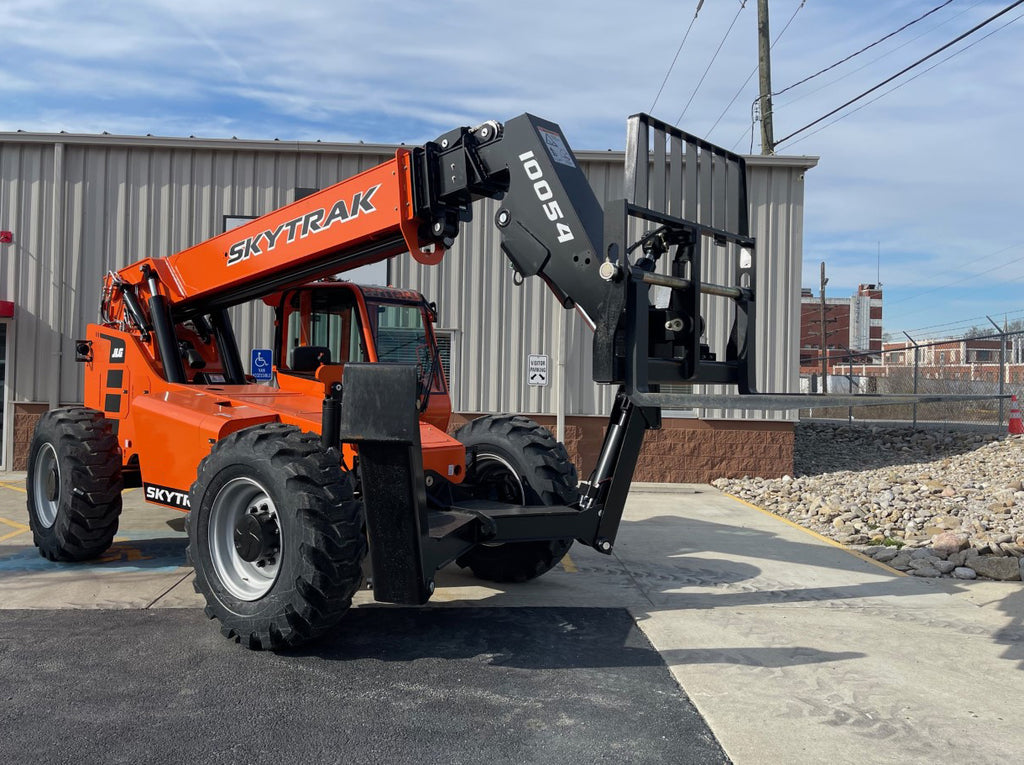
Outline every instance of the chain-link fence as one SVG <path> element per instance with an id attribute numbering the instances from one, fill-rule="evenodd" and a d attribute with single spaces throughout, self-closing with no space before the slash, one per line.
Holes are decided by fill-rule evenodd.
<path id="1" fill-rule="evenodd" d="M 1024 391 L 1024 332 L 1002 332 L 995 334 L 918 343 L 908 336 L 908 342 L 884 343 L 882 353 L 858 353 L 847 350 L 829 351 L 827 378 L 819 374 L 801 374 L 801 392 L 868 394 L 942 394 L 983 397 L 976 400 L 904 405 L 837 407 L 800 410 L 800 417 L 896 422 L 918 425 L 938 424 L 950 428 L 988 426 L 994 429 L 1006 427 L 1011 405 L 1004 396 Z M 801 360 L 804 369 L 822 364 L 821 357 Z"/>

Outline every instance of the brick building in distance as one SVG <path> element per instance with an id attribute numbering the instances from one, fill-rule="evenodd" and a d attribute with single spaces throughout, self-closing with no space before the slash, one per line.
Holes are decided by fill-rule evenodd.
<path id="1" fill-rule="evenodd" d="M 825 297 L 825 342 L 822 344 L 821 295 L 815 296 L 810 288 L 803 288 L 801 294 L 800 360 L 801 374 L 813 374 L 820 371 L 823 346 L 830 365 L 851 362 L 851 352 L 856 355 L 853 363 L 863 364 L 876 362 L 883 351 L 882 336 L 882 320 L 883 300 L 880 286 L 873 284 L 861 284 L 854 296 L 842 298 Z"/>
<path id="2" fill-rule="evenodd" d="M 919 381 L 933 380 L 988 383 L 998 385 L 1001 376 L 1004 384 L 1017 385 L 1024 384 L 1024 337 L 1020 333 L 1006 336 L 1001 364 L 1000 357 L 1000 339 L 996 337 L 964 338 L 945 338 L 921 344 L 917 350 L 908 341 L 886 342 L 880 359 L 872 359 L 871 363 L 863 364 L 861 359 L 855 359 L 853 363 L 829 369 L 831 374 L 870 378 L 907 377 L 916 366 Z M 870 392 L 900 392 L 880 390 L 878 385 L 873 385 Z M 940 392 L 975 392 L 971 390 L 961 389 Z"/>

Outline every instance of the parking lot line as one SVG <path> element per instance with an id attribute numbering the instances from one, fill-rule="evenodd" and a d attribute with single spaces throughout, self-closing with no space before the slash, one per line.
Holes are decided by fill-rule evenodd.
<path id="1" fill-rule="evenodd" d="M 568 573 L 578 573 L 578 569 L 576 565 L 568 553 L 566 553 L 561 562 L 564 570 Z"/>
<path id="2" fill-rule="evenodd" d="M 726 492 L 721 493 L 738 502 L 810 535 L 817 539 L 842 550 L 849 554 L 884 570 L 889 573 L 901 576 L 909 576 L 905 573 L 882 563 L 864 554 L 846 547 L 840 543 L 792 521 Z"/>
<path id="3" fill-rule="evenodd" d="M 0 522 L 14 530 L 0 536 L 0 543 L 31 530 L 29 526 L 15 521 L 0 517 Z"/>
<path id="4" fill-rule="evenodd" d="M 6 488 L 15 491 L 22 493 L 27 493 L 25 489 L 15 485 L 8 483 L 4 482 L 0 482 L 0 487 Z"/>

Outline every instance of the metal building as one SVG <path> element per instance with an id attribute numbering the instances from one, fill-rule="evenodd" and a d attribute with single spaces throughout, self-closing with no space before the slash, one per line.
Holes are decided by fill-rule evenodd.
<path id="1" fill-rule="evenodd" d="M 81 401 L 83 373 L 74 360 L 74 341 L 97 316 L 102 275 L 140 258 L 168 255 L 223 231 L 233 219 L 260 215 L 393 157 L 395 146 L 23 133 L 0 133 L 0 233 L 0 279 L 0 419 L 2 430 L 1 469 L 22 469 L 35 419 L 48 408 Z M 523 412 L 560 431 L 583 470 L 597 447 L 613 393 L 590 382 L 590 333 L 572 312 L 563 311 L 538 279 L 515 287 L 492 223 L 495 204 L 483 202 L 440 267 L 425 267 L 405 255 L 389 262 L 387 279 L 394 285 L 420 290 L 439 305 L 438 337 L 448 350 L 453 406 L 462 418 L 488 412 Z M 767 391 L 796 391 L 797 375 L 804 172 L 817 163 L 809 157 L 750 157 L 748 163 L 751 231 L 758 238 L 758 386 Z M 666 420 L 666 430 L 649 434 L 637 477 L 649 480 L 706 480 L 714 474 L 781 474 L 792 467 L 792 423 L 783 416 L 753 413 L 688 411 Z M 623 197 L 623 153 L 576 151 L 599 200 Z M 234 309 L 239 345 L 245 359 L 251 347 L 270 347 L 270 313 L 261 305 Z M 547 386 L 527 384 L 528 356 L 547 356 Z M 709 343 L 723 345 L 728 324 L 716 308 L 707 314 Z M 711 271 L 710 280 L 726 278 Z"/>

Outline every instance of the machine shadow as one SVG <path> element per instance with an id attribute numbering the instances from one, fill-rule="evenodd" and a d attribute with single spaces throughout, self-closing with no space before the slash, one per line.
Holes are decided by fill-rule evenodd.
<path id="1" fill-rule="evenodd" d="M 414 662 L 420 660 L 474 660 L 493 666 L 527 669 L 559 669 L 563 670 L 634 667 L 665 667 L 669 664 L 717 663 L 764 667 L 776 667 L 832 662 L 861 658 L 865 653 L 826 651 L 807 646 L 757 647 L 717 650 L 699 649 L 656 651 L 638 627 L 627 608 L 571 607 L 434 607 L 414 608 L 373 606 L 353 609 L 334 633 L 302 648 L 277 652 L 282 655 L 312 657 L 332 661 L 372 659 L 384 662 Z"/>
<path id="2" fill-rule="evenodd" d="M 1024 670 L 1024 589 L 1020 589 L 1003 599 L 999 606 L 999 610 L 1006 614 L 1010 619 L 1009 623 L 994 633 L 997 642 L 1007 646 L 1003 654 L 1003 658 L 1016 662 L 1018 669 Z"/>
<path id="3" fill-rule="evenodd" d="M 878 569 L 878 580 L 847 585 L 792 587 L 767 581 L 760 567 L 731 557 L 738 544 L 766 558 L 863 572 L 866 563 L 832 548 L 789 541 L 769 532 L 671 516 L 624 522 L 615 556 L 609 557 L 575 545 L 571 573 L 560 569 L 525 585 L 497 585 L 474 580 L 465 572 L 446 570 L 438 584 L 456 594 L 460 587 L 468 587 L 466 599 L 417 608 L 371 606 L 352 609 L 334 634 L 297 653 L 333 660 L 372 658 L 393 663 L 429 658 L 460 659 L 478 657 L 494 665 L 528 668 L 565 668 L 713 663 L 776 667 L 859 659 L 867 654 L 848 651 L 836 652 L 808 646 L 749 647 L 719 650 L 686 649 L 655 652 L 634 622 L 660 612 L 821 601 L 842 601 L 920 594 L 921 583 Z M 630 587 L 634 597 L 627 607 L 579 607 L 580 581 L 587 576 L 600 580 L 600 585 Z M 472 587 L 485 583 L 490 591 L 481 600 L 470 593 Z M 536 594 L 535 605 L 523 605 Z"/>
<path id="4" fill-rule="evenodd" d="M 412 662 L 423 659 L 465 660 L 475 659 L 489 665 L 525 669 L 569 669 L 623 667 L 664 667 L 664 662 L 639 630 L 629 612 L 623 608 L 522 607 L 499 608 L 489 607 L 397 607 L 374 606 L 351 609 L 334 633 L 302 648 L 279 652 L 286 655 L 311 656 L 334 661 L 374 659 L 384 662 Z"/>

